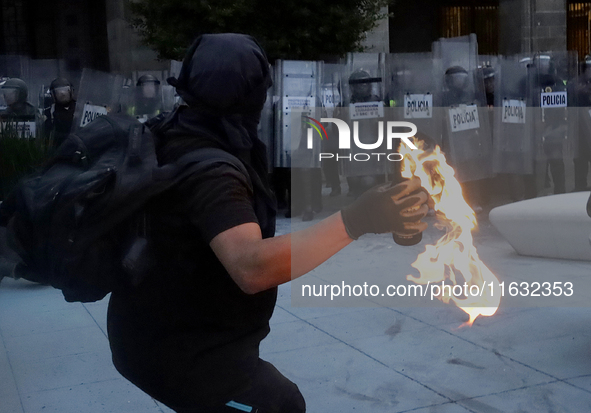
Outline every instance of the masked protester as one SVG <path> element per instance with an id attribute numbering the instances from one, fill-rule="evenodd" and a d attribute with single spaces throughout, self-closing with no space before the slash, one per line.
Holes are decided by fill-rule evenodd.
<path id="1" fill-rule="evenodd" d="M 66 78 L 55 78 L 50 85 L 50 92 L 53 102 L 50 107 L 46 109 L 44 113 L 45 117 L 45 132 L 47 137 L 52 137 L 55 148 L 59 146 L 69 134 L 71 129 L 76 106 L 76 101 L 74 100 L 72 84 Z"/>
<path id="2" fill-rule="evenodd" d="M 7 80 L 1 87 L 1 92 L 3 95 L 5 103 L 7 107 L 4 111 L 0 112 L 0 116 L 4 118 L 30 118 L 35 116 L 35 110 L 34 106 L 27 102 L 28 96 L 28 88 L 26 84 L 22 79 L 16 78 L 12 78 Z"/>
<path id="3" fill-rule="evenodd" d="M 269 363 L 259 358 L 259 342 L 270 332 L 269 323 L 276 301 L 277 286 L 310 271 L 355 239 L 369 232 L 420 232 L 427 226 L 419 220 L 427 213 L 426 196 L 416 179 L 395 186 L 385 185 L 367 192 L 345 209 L 303 231 L 275 237 L 275 202 L 268 183 L 266 148 L 257 135 L 257 125 L 271 80 L 267 59 L 263 50 L 252 37 L 238 34 L 219 34 L 200 36 L 188 51 L 178 79 L 168 79 L 187 104 L 149 124 L 158 139 L 157 152 L 160 164 L 167 164 L 198 148 L 214 147 L 227 151 L 240 159 L 248 172 L 247 176 L 225 163 L 214 164 L 206 171 L 190 178 L 152 203 L 148 214 L 149 238 L 153 243 L 151 269 L 142 284 L 133 291 L 112 293 L 108 313 L 108 330 L 114 364 L 120 373 L 151 396 L 178 412 L 226 412 L 249 411 L 285 413 L 305 411 L 305 402 L 298 388 Z M 405 211 L 414 206 L 419 208 L 411 213 Z"/>

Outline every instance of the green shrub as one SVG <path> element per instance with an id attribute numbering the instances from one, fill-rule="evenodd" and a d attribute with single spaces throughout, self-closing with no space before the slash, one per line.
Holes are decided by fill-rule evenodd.
<path id="1" fill-rule="evenodd" d="M 50 157 L 52 150 L 52 138 L 43 138 L 41 133 L 37 133 L 36 138 L 29 138 L 20 136 L 15 127 L 10 124 L 3 123 L 0 129 L 0 200 L 4 199 L 17 182 L 23 177 L 31 173 L 42 165 Z"/>

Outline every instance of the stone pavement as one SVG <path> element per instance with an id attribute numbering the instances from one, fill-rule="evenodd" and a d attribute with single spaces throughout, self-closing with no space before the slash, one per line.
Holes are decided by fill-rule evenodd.
<path id="1" fill-rule="evenodd" d="M 503 281 L 546 281 L 575 280 L 576 299 L 562 307 L 534 306 L 518 307 L 505 300 L 495 316 L 477 319 L 472 327 L 458 328 L 467 318 L 461 310 L 451 305 L 421 306 L 413 306 L 387 307 L 368 301 L 358 306 L 297 307 L 291 301 L 292 285 L 281 285 L 277 306 L 271 322 L 271 333 L 262 343 L 262 356 L 300 386 L 310 413 L 338 412 L 495 413 L 530 413 L 591 412 L 591 283 L 591 262 L 538 259 L 518 256 L 484 219 L 475 237 L 480 257 Z M 106 334 L 106 300 L 93 304 L 66 303 L 57 290 L 20 280 L 4 279 L 0 286 L 0 413 L 26 413 L 171 412 L 122 378 L 112 366 Z M 326 280 L 335 268 L 355 267 L 355 260 L 387 254 L 395 262 L 401 263 L 401 269 L 391 275 L 393 282 L 403 281 L 406 267 L 423 247 L 396 247 L 389 236 L 367 236 L 345 249 L 312 273 L 300 279 Z M 299 228 L 305 225 L 297 219 L 279 219 L 279 233 Z M 435 238 L 430 229 L 425 235 L 427 242 Z"/>

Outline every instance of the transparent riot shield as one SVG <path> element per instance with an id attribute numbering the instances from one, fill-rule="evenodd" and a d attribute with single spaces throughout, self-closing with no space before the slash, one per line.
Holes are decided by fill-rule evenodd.
<path id="1" fill-rule="evenodd" d="M 268 171 L 271 174 L 273 167 L 274 121 L 274 109 L 273 100 L 274 88 L 272 87 L 267 90 L 267 96 L 261 115 L 257 131 L 259 139 L 264 143 L 266 147 Z"/>
<path id="2" fill-rule="evenodd" d="M 340 64 L 332 64 L 323 64 L 323 79 L 321 85 L 321 100 L 323 111 L 323 117 L 333 117 L 336 108 L 342 107 L 341 90 L 341 79 L 344 66 Z"/>
<path id="3" fill-rule="evenodd" d="M 6 110 L 7 108 L 6 102 L 5 102 L 3 94 L 0 93 L 0 113 Z M 1 80 L 0 81 L 0 87 L 4 82 L 5 80 L 3 79 Z"/>
<path id="4" fill-rule="evenodd" d="M 169 75 L 178 79 L 182 66 L 182 61 L 171 60 L 170 63 Z"/>
<path id="5" fill-rule="evenodd" d="M 169 75 L 171 77 L 178 78 L 179 77 L 182 66 L 182 61 L 171 60 L 170 64 Z M 176 88 L 173 93 L 173 108 L 183 103 L 182 99 L 176 92 Z"/>
<path id="6" fill-rule="evenodd" d="M 345 110 L 343 114 L 348 122 L 352 140 L 351 148 L 344 153 L 339 161 L 344 175 L 348 178 L 350 189 L 356 194 L 384 179 L 390 170 L 387 163 L 383 161 L 384 157 L 374 155 L 375 153 L 387 155 L 385 140 L 382 145 L 376 147 L 380 134 L 380 127 L 385 119 L 384 105 L 385 89 L 385 53 L 348 53 L 344 70 L 342 84 L 342 99 Z M 351 185 L 358 185 L 360 190 L 355 190 Z M 355 184 L 358 180 L 359 185 Z"/>
<path id="7" fill-rule="evenodd" d="M 19 138 L 36 138 L 38 135 L 38 117 L 34 115 L 20 116 L 8 115 L 4 113 L 0 113 L 0 138 L 8 136 Z"/>
<path id="8" fill-rule="evenodd" d="M 22 78 L 7 78 L 1 82 L 0 91 L 2 98 L 0 104 L 3 108 L 0 112 L 0 137 L 29 138 L 35 138 L 38 134 L 38 120 L 39 118 L 36 107 L 30 103 L 28 87 L 26 83 Z"/>
<path id="9" fill-rule="evenodd" d="M 0 55 L 0 76 L 8 78 L 19 78 L 23 80 L 28 83 L 30 79 L 30 68 L 31 60 L 28 56 L 18 55 Z"/>
<path id="10" fill-rule="evenodd" d="M 110 112 L 116 112 L 120 110 L 120 105 L 123 88 L 124 78 L 121 76 L 84 68 L 80 83 L 76 108 L 72 128 L 73 132 L 80 128 L 85 126 L 97 117 L 104 115 Z"/>
<path id="11" fill-rule="evenodd" d="M 149 82 L 141 85 L 123 88 L 121 96 L 121 103 L 122 111 L 134 117 L 143 123 L 149 119 L 162 113 L 172 111 L 175 103 L 175 90 L 173 86 L 157 84 Z"/>
<path id="12" fill-rule="evenodd" d="M 417 131 L 427 136 L 431 142 L 441 145 L 441 81 L 435 74 L 435 64 L 431 53 L 405 53 L 403 54 L 387 54 L 386 59 L 386 102 L 393 113 L 395 120 L 401 120 L 415 123 Z"/>
<path id="13" fill-rule="evenodd" d="M 491 55 L 478 55 L 477 59 L 478 61 L 478 66 L 481 67 L 490 67 L 494 69 L 498 66 L 500 61 L 502 58 L 501 56 Z"/>
<path id="14" fill-rule="evenodd" d="M 331 188 L 330 196 L 337 196 L 341 194 L 341 184 L 340 171 L 338 157 L 340 155 L 338 138 L 339 134 L 336 124 L 327 122 L 323 124 L 327 135 L 326 139 L 321 140 L 322 159 L 321 164 L 322 169 L 326 183 L 326 187 Z M 323 65 L 323 78 L 321 86 L 321 101 L 322 105 L 321 118 L 335 118 L 342 119 L 343 112 L 342 111 L 341 87 L 344 65 L 332 63 Z"/>
<path id="15" fill-rule="evenodd" d="M 281 61 L 277 62 L 276 86 L 279 98 L 277 103 L 278 107 L 276 111 L 277 127 L 275 138 L 275 166 L 282 167 L 313 168 L 320 167 L 319 155 L 320 147 L 319 143 L 314 144 L 315 139 L 320 140 L 324 137 L 313 138 L 311 143 L 308 135 L 310 128 L 309 123 L 313 123 L 313 119 L 320 121 L 320 93 L 321 63 L 313 61 Z"/>
<path id="16" fill-rule="evenodd" d="M 537 172 L 539 187 L 544 186 L 551 181 L 554 188 L 554 193 L 563 193 L 567 191 L 567 175 L 572 174 L 571 167 L 576 143 L 577 119 L 577 111 L 568 109 L 575 107 L 575 93 L 577 78 L 577 55 L 573 52 L 549 52 L 535 54 L 532 58 L 529 69 L 528 96 L 534 111 L 533 124 L 533 132 L 536 157 L 543 169 Z"/>
<path id="17" fill-rule="evenodd" d="M 482 71 L 478 69 L 476 35 L 466 36 L 441 40 L 433 43 L 433 51 L 437 64 L 435 71 L 438 79 L 442 79 L 442 99 L 445 127 L 443 138 L 443 149 L 455 170 L 459 181 L 464 182 L 481 180 L 492 176 L 492 138 L 488 112 L 486 106 L 486 101 Z"/>
<path id="18" fill-rule="evenodd" d="M 44 82 L 51 81 L 59 72 L 59 61 L 55 59 L 32 59 L 27 56 L 13 56 L 9 55 L 0 57 L 0 75 L 12 78 L 18 78 L 24 81 L 27 87 L 27 102 L 34 107 L 36 112 L 34 117 L 29 115 L 24 119 L 21 114 L 19 121 L 26 123 L 21 125 L 17 128 L 21 136 L 23 133 L 29 136 L 37 136 L 42 130 L 42 109 L 39 105 L 37 94 L 41 86 Z"/>
<path id="19" fill-rule="evenodd" d="M 530 119 L 533 115 L 532 109 L 527 107 L 527 67 L 521 63 L 518 56 L 499 59 L 495 71 L 495 103 L 493 133 L 493 168 L 495 173 L 502 173 L 524 175 L 533 173 L 534 153 L 531 128 L 532 124 Z"/>
<path id="20" fill-rule="evenodd" d="M 289 209 L 292 217 L 302 214 L 302 220 L 312 220 L 314 212 L 322 209 L 321 191 L 322 187 L 321 167 L 319 155 L 321 150 L 321 141 L 327 137 L 318 131 L 321 117 L 320 84 L 322 77 L 322 63 L 313 61 L 278 61 L 276 68 L 278 95 L 276 115 L 278 120 L 275 147 L 276 165 L 281 173 L 287 173 L 284 177 L 289 177 L 289 185 L 287 189 L 290 195 Z"/>
<path id="21" fill-rule="evenodd" d="M 576 99 L 578 115 L 578 124 L 579 124 L 574 155 L 574 165 L 575 169 L 574 173 L 575 187 L 576 191 L 588 189 L 588 183 L 589 163 L 591 163 L 591 59 L 588 58 L 582 65 L 580 76 L 576 84 Z"/>

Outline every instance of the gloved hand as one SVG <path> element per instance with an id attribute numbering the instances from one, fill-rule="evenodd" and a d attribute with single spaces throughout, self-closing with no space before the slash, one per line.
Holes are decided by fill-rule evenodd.
<path id="1" fill-rule="evenodd" d="M 367 191 L 351 204 L 342 209 L 341 213 L 344 224 L 348 234 L 354 240 L 367 233 L 382 233 L 395 232 L 399 234 L 408 235 L 418 234 L 427 228 L 427 224 L 419 221 L 428 214 L 429 208 L 427 204 L 429 200 L 429 196 L 421 187 L 419 178 L 414 177 L 396 185 L 389 183 L 379 185 Z"/>

